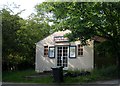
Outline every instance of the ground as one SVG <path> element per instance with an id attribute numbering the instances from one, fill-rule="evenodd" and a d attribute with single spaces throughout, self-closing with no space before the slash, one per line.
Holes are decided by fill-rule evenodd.
<path id="1" fill-rule="evenodd" d="M 3 84 L 2 86 L 56 86 L 60 84 L 64 86 L 69 86 L 67 85 L 74 86 L 120 86 L 120 85 L 117 84 L 120 83 L 120 79 L 119 81 L 116 76 L 116 79 L 114 75 L 115 74 L 115 70 L 114 69 L 112 66 L 112 69 L 110 68 L 106 70 L 106 69 L 99 70 L 91 72 L 91 74 L 86 76 L 87 75 L 81 76 L 83 75 L 76 77 L 72 77 L 74 76 L 68 77 L 70 76 L 63 76 L 65 77 L 64 79 L 64 83 L 58 83 L 58 84 L 54 82 L 53 84 L 54 77 L 53 79 L 53 77 L 52 72 L 37 73 L 36 74 L 34 70 L 19 71 L 7 72 L 3 72 L 3 78 L 2 76 Z M 69 73 L 75 74 L 79 75 L 76 73 L 82 73 L 84 72 L 76 71 L 67 71 Z M 107 76 L 111 76 L 111 78 L 109 77 Z M 65 72 L 64 74 L 66 74 L 66 71 Z M 114 71 L 110 71 L 113 70 L 114 70 Z M 43 83 L 45 84 L 42 84 Z"/>
<path id="2" fill-rule="evenodd" d="M 60 85 L 65 86 L 69 86 L 67 85 L 72 86 L 120 86 L 120 80 L 116 79 L 116 80 L 103 81 L 99 81 L 85 84 L 78 84 L 80 83 L 72 84 L 68 84 L 70 83 L 66 84 L 57 83 L 51 84 L 42 84 L 28 83 L 11 83 L 3 82 L 2 86 L 59 86 Z"/>

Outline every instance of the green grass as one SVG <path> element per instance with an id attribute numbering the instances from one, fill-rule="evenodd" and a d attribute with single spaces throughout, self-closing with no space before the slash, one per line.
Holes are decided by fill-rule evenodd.
<path id="1" fill-rule="evenodd" d="M 33 70 L 26 70 L 24 71 L 17 71 L 7 72 L 3 72 L 3 74 L 2 78 L 3 82 L 18 82 L 22 83 L 20 82 L 29 83 L 52 83 L 53 80 L 51 76 L 50 75 L 43 77 L 41 77 L 37 78 L 39 77 L 35 78 L 27 78 L 24 76 L 29 76 L 37 73 Z"/>
<path id="2" fill-rule="evenodd" d="M 117 70 L 116 66 L 112 66 L 110 67 L 99 69 L 93 69 L 95 70 L 91 71 L 91 74 L 86 76 L 70 77 L 64 77 L 64 83 L 85 83 L 92 82 L 100 80 L 106 80 L 113 79 L 117 78 Z M 51 75 L 43 76 L 45 77 L 29 78 L 25 78 L 25 76 L 28 76 L 36 74 L 37 73 L 33 70 L 27 70 L 23 71 L 17 71 L 7 72 L 3 72 L 3 74 L 2 78 L 3 82 L 17 82 L 32 83 L 45 83 L 50 84 L 48 83 L 53 83 L 53 77 Z M 77 70 L 75 71 L 67 71 L 73 73 L 77 73 L 81 72 Z"/>
<path id="3" fill-rule="evenodd" d="M 117 67 L 114 65 L 112 66 L 106 68 L 96 69 L 95 68 L 92 72 L 91 70 L 91 74 L 86 76 L 72 77 L 74 78 L 68 77 L 65 78 L 65 83 L 85 83 L 97 81 L 102 80 L 107 80 L 119 78 L 117 77 L 118 75 Z M 69 71 L 67 72 L 73 73 L 77 73 L 82 72 L 77 70 L 75 71 Z"/>

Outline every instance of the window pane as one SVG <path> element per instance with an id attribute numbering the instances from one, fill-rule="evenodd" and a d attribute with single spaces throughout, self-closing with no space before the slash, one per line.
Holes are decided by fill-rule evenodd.
<path id="1" fill-rule="evenodd" d="M 44 56 L 48 56 L 48 46 L 44 46 Z"/>
<path id="2" fill-rule="evenodd" d="M 49 47 L 49 57 L 50 57 L 54 58 L 55 52 L 55 51 L 54 47 Z"/>
<path id="3" fill-rule="evenodd" d="M 83 46 L 82 45 L 78 45 L 78 55 L 82 56 L 83 54 Z"/>
<path id="4" fill-rule="evenodd" d="M 70 46 L 70 52 L 69 50 L 70 54 L 70 58 L 75 58 L 76 56 L 76 47 L 74 46 Z"/>

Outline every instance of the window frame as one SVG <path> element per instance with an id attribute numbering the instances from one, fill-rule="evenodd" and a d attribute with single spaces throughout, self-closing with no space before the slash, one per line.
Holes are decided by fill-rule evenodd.
<path id="1" fill-rule="evenodd" d="M 84 45 L 78 44 L 77 47 L 77 55 L 82 57 L 84 54 L 84 50 L 82 49 L 84 49 L 83 46 Z M 79 46 L 80 46 L 80 47 L 79 48 Z M 82 47 L 81 48 L 81 46 L 82 46 Z M 79 53 L 80 53 L 80 54 L 79 55 Z"/>
<path id="2" fill-rule="evenodd" d="M 76 51 L 77 51 L 76 48 L 76 46 L 72 45 L 73 46 L 69 46 L 69 58 L 76 58 Z M 75 55 L 73 56 L 71 56 L 71 52 L 72 54 L 71 49 L 71 48 L 75 48 L 74 52 L 73 52 Z"/>
<path id="3" fill-rule="evenodd" d="M 48 46 L 46 46 L 48 45 L 44 46 L 44 57 L 48 57 Z"/>
<path id="4" fill-rule="evenodd" d="M 55 47 L 54 46 L 50 46 L 48 52 L 48 57 L 51 58 L 55 58 Z M 51 49 L 54 49 L 53 54 L 53 55 L 52 57 L 50 53 Z"/>

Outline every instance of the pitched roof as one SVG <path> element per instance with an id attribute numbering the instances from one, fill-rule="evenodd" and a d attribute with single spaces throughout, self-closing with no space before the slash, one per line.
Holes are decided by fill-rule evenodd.
<path id="1" fill-rule="evenodd" d="M 57 36 L 63 36 L 68 33 L 72 33 L 71 32 L 70 30 L 64 30 L 66 31 L 61 31 L 55 32 L 52 34 L 37 42 L 38 43 L 42 41 L 45 41 L 49 39 L 50 37 L 53 41 L 54 39 L 54 37 Z"/>

